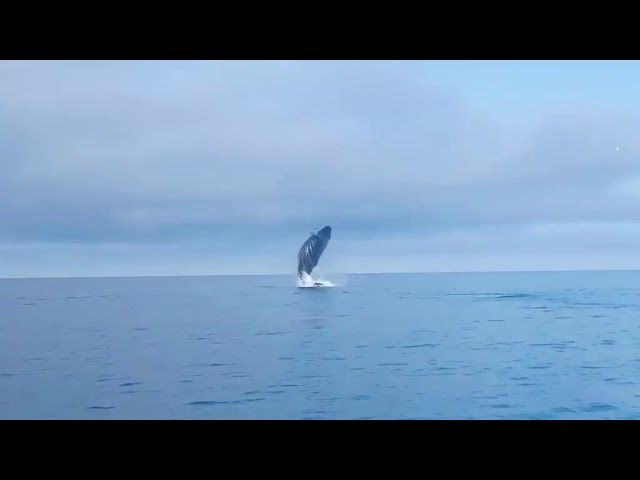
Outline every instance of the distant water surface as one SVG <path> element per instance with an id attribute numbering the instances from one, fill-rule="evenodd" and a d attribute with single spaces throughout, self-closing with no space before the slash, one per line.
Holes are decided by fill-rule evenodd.
<path id="1" fill-rule="evenodd" d="M 182 277 L 0 280 L 0 419 L 610 419 L 640 418 L 640 272 L 564 272 L 532 273 L 349 275 L 329 278 L 337 287 L 298 289 L 292 276 L 236 277 Z"/>

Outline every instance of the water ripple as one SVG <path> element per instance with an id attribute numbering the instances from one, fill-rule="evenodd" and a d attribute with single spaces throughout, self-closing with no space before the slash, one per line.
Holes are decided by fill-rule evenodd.
<path id="1" fill-rule="evenodd" d="M 595 273 L 354 275 L 337 288 L 302 292 L 289 277 L 185 277 L 110 279 L 0 280 L 1 337 L 4 341 L 0 379 L 0 418 L 140 418 L 435 419 L 458 418 L 528 419 L 639 418 L 640 356 L 635 314 L 640 308 L 640 273 Z"/>

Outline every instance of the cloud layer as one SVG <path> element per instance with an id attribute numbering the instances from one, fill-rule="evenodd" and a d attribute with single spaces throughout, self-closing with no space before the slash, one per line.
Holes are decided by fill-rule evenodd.
<path id="1" fill-rule="evenodd" d="M 55 274 L 63 263 L 70 274 L 88 269 L 98 275 L 115 262 L 117 272 L 172 271 L 190 261 L 189 273 L 252 273 L 290 270 L 287 258 L 313 227 L 331 224 L 335 228 L 333 268 L 349 265 L 352 270 L 399 268 L 412 270 L 459 269 L 493 258 L 499 269 L 520 268 L 570 252 L 576 267 L 594 265 L 593 254 L 620 259 L 621 250 L 637 255 L 640 187 L 640 122 L 628 112 L 589 107 L 552 105 L 530 131 L 518 131 L 491 123 L 491 112 L 473 111 L 465 101 L 464 92 L 433 82 L 426 62 L 251 62 L 3 61 L 0 66 L 0 244 L 9 257 L 7 275 Z M 40 262 L 34 262 L 33 251 L 41 252 Z"/>

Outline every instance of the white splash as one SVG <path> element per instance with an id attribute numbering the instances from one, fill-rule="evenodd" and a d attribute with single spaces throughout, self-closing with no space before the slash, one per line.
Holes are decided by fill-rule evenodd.
<path id="1" fill-rule="evenodd" d="M 298 287 L 303 288 L 313 288 L 334 287 L 335 285 L 331 281 L 323 279 L 315 279 L 309 275 L 303 272 L 302 277 L 297 279 L 297 283 Z"/>

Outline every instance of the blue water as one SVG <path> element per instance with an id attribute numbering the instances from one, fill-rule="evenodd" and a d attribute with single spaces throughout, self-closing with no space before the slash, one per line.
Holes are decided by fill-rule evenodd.
<path id="1" fill-rule="evenodd" d="M 559 419 L 623 419 L 640 417 L 640 272 L 586 272 L 580 273 L 535 273 L 356 275 L 331 279 L 339 285 L 333 288 L 299 289 L 291 276 L 0 280 L 0 419 Z"/>

